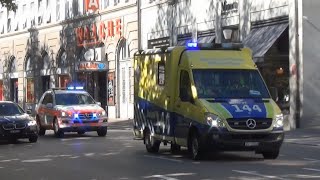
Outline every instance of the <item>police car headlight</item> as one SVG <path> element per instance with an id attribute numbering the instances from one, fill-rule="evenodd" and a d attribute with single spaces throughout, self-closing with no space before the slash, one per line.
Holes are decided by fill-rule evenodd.
<path id="1" fill-rule="evenodd" d="M 216 115 L 209 113 L 207 113 L 205 119 L 208 125 L 212 127 L 225 127 L 225 125 L 220 117 Z"/>
<path id="2" fill-rule="evenodd" d="M 283 123 L 284 119 L 283 114 L 279 114 L 275 116 L 275 122 L 274 127 L 278 128 L 283 127 Z"/>
<path id="3" fill-rule="evenodd" d="M 36 121 L 34 120 L 32 120 L 28 122 L 28 126 L 33 126 L 37 125 Z"/>

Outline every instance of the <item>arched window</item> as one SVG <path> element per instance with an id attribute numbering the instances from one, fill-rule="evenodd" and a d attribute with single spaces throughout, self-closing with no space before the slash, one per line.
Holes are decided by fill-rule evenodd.
<path id="1" fill-rule="evenodd" d="M 61 48 L 58 53 L 57 59 L 57 63 L 58 67 L 61 67 L 59 68 L 67 66 L 67 51 L 66 53 L 65 49 Z"/>
<path id="2" fill-rule="evenodd" d="M 31 60 L 31 55 L 29 54 L 28 53 L 25 57 L 25 68 L 24 66 L 25 71 L 29 71 L 33 70 L 33 68 Z"/>
<path id="3" fill-rule="evenodd" d="M 49 65 L 51 65 L 50 60 L 49 54 L 45 51 L 42 53 L 42 59 L 43 65 L 42 69 L 50 69 L 51 66 Z"/>
<path id="4" fill-rule="evenodd" d="M 15 56 L 11 56 L 9 60 L 8 69 L 9 73 L 17 72 L 16 71 L 16 60 Z"/>

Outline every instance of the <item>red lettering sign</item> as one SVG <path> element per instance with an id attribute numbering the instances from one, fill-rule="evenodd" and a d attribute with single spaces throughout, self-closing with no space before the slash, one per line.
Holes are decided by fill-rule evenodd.
<path id="1" fill-rule="evenodd" d="M 111 20 L 107 22 L 107 28 L 104 22 L 99 23 L 99 27 L 98 29 L 96 24 L 88 25 L 81 27 L 79 27 L 75 29 L 77 45 L 82 47 L 86 42 L 86 45 L 94 45 L 99 43 L 107 39 L 107 37 L 116 37 L 114 36 L 121 37 L 122 35 L 122 23 L 121 19 L 116 19 L 115 21 Z"/>
<path id="2" fill-rule="evenodd" d="M 99 0 L 85 0 L 85 8 L 86 12 L 90 10 L 92 10 L 94 12 L 99 9 Z"/>

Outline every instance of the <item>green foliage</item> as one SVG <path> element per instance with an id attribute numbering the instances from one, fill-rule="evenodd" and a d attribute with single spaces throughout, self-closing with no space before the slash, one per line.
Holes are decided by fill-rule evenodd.
<path id="1" fill-rule="evenodd" d="M 8 8 L 6 9 L 16 11 L 17 7 L 16 2 L 15 4 L 15 0 L 0 0 L 0 2 L 2 6 Z"/>

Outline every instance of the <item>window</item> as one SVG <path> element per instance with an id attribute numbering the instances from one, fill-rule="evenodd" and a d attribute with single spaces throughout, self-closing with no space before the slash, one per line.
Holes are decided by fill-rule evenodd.
<path id="1" fill-rule="evenodd" d="M 181 101 L 191 101 L 192 97 L 191 89 L 191 85 L 189 75 L 187 71 L 183 70 L 182 70 L 180 74 L 180 97 Z"/>
<path id="2" fill-rule="evenodd" d="M 157 68 L 158 76 L 157 78 L 158 82 L 157 80 L 158 85 L 159 85 L 163 86 L 165 83 L 165 63 L 166 62 L 162 61 L 158 63 L 158 70 Z"/>
<path id="3" fill-rule="evenodd" d="M 120 3 L 120 0 L 114 0 L 114 6 L 115 6 Z"/>
<path id="4" fill-rule="evenodd" d="M 106 8 L 110 6 L 110 0 L 104 0 L 103 3 L 104 1 L 103 5 L 104 3 L 104 7 L 102 8 Z"/>
<path id="5" fill-rule="evenodd" d="M 60 19 L 60 0 L 56 0 L 56 21 L 59 21 Z"/>
<path id="6" fill-rule="evenodd" d="M 34 2 L 31 2 L 30 7 L 31 12 L 30 15 L 31 15 L 30 19 L 31 23 L 31 26 L 34 26 L 35 24 L 35 17 L 31 14 L 33 14 L 34 11 L 35 13 L 35 6 Z"/>
<path id="7" fill-rule="evenodd" d="M 53 98 L 51 93 L 47 93 L 44 98 L 42 104 L 43 104 L 45 105 L 49 103 L 53 103 Z"/>
<path id="8" fill-rule="evenodd" d="M 26 9 L 27 11 L 26 4 L 24 4 L 22 8 L 22 15 L 24 19 L 22 20 L 23 26 L 23 28 L 26 28 L 27 26 L 27 21 L 26 16 L 27 14 Z"/>
<path id="9" fill-rule="evenodd" d="M 11 18 L 8 18 L 7 23 L 7 32 L 10 32 L 11 30 Z"/>
<path id="10" fill-rule="evenodd" d="M 26 102 L 29 103 L 33 103 L 34 101 L 34 79 L 32 78 L 27 78 L 27 93 Z"/>

